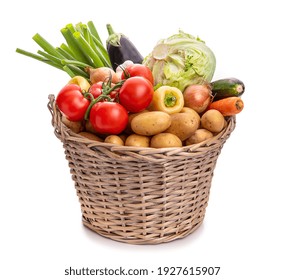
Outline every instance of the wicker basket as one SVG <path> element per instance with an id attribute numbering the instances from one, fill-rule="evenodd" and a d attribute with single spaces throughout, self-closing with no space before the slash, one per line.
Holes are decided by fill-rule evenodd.
<path id="1" fill-rule="evenodd" d="M 208 202 L 212 178 L 217 159 L 223 145 L 235 128 L 235 117 L 229 118 L 227 127 L 220 133 L 211 139 L 199 144 L 178 148 L 166 148 L 162 149 L 119 146 L 93 141 L 78 135 L 74 133 L 61 122 L 61 114 L 56 105 L 54 96 L 50 94 L 48 107 L 52 115 L 52 123 L 56 136 L 62 141 L 81 206 L 83 224 L 92 230 L 101 235 L 114 240 L 134 244 L 157 244 L 185 237 L 197 229 L 203 221 Z"/>

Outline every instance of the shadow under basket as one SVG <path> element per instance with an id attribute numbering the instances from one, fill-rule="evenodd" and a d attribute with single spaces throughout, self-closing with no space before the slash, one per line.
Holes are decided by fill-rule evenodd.
<path id="1" fill-rule="evenodd" d="M 110 239 L 131 244 L 157 244 L 172 241 L 187 236 L 198 228 L 203 221 L 208 203 L 212 178 L 217 159 L 224 144 L 234 129 L 236 121 L 235 117 L 227 118 L 227 126 L 219 134 L 208 140 L 198 144 L 176 148 L 145 148 L 125 146 L 119 146 L 90 140 L 73 132 L 63 124 L 61 120 L 62 116 L 55 103 L 55 96 L 50 94 L 48 107 L 52 115 L 52 124 L 54 128 L 55 135 L 62 141 L 81 207 L 83 224 L 95 232 Z"/>

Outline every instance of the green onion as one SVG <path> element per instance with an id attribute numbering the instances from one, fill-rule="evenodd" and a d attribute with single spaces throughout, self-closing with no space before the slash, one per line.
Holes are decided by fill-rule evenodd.
<path id="1" fill-rule="evenodd" d="M 37 33 L 33 36 L 33 40 L 40 46 L 48 53 L 56 57 L 61 57 L 61 56 L 52 45 L 45 40 L 41 35 Z"/>
<path id="2" fill-rule="evenodd" d="M 64 50 L 62 48 L 58 47 L 56 48 L 59 53 L 60 53 L 66 58 L 73 60 L 74 58 L 74 57 Z"/>
<path id="3" fill-rule="evenodd" d="M 100 37 L 94 24 L 92 21 L 89 21 L 87 24 L 87 25 L 89 28 L 91 34 L 102 44 L 101 38 Z"/>
<path id="4" fill-rule="evenodd" d="M 59 69 L 61 70 L 63 69 L 62 65 L 61 67 L 57 64 L 52 61 L 51 61 L 44 57 L 28 52 L 19 48 L 17 48 L 16 51 L 18 53 L 37 60 L 45 63 L 49 65 Z"/>
<path id="5" fill-rule="evenodd" d="M 62 60 L 58 58 L 49 54 L 39 50 L 38 53 L 39 54 L 43 56 L 44 57 L 45 57 L 54 63 L 54 64 L 60 66 L 58 67 L 62 67 L 61 61 Z"/>
<path id="6" fill-rule="evenodd" d="M 62 59 L 61 62 L 61 64 L 65 65 L 69 64 L 81 67 L 82 68 L 91 67 L 91 66 L 85 63 L 75 60 Z"/>
<path id="7" fill-rule="evenodd" d="M 88 80 L 90 80 L 90 77 L 88 73 L 78 67 L 75 66 L 71 64 L 67 64 L 69 65 L 65 65 L 67 66 L 77 75 L 84 77 Z"/>
<path id="8" fill-rule="evenodd" d="M 79 31 L 73 33 L 73 36 L 78 43 L 81 49 L 84 53 L 88 54 L 93 61 L 93 65 L 94 64 L 96 68 L 99 67 L 103 67 L 104 65 L 97 53 L 92 49 L 88 43 L 83 37 Z"/>
<path id="9" fill-rule="evenodd" d="M 109 66 L 107 67 L 111 67 L 111 64 L 108 52 L 107 51 L 104 47 L 98 40 L 97 38 L 92 35 L 91 36 L 93 39 L 97 47 L 97 49 L 99 49 L 102 54 L 103 55 L 105 60 L 107 61 Z"/>
<path id="10" fill-rule="evenodd" d="M 98 55 L 100 59 L 104 64 L 104 66 L 110 67 L 110 68 L 112 67 L 111 64 L 109 56 L 106 50 L 99 40 L 91 34 L 90 30 L 89 30 L 85 24 L 81 24 L 77 27 L 81 30 L 83 36 L 90 46 Z"/>
<path id="11" fill-rule="evenodd" d="M 66 55 L 71 57 L 74 58 L 74 55 L 70 49 L 66 44 L 62 43 L 59 48 L 63 50 L 65 52 L 69 54 L 70 55 Z"/>
<path id="12" fill-rule="evenodd" d="M 81 50 L 80 46 L 79 46 L 77 41 L 74 39 L 73 34 L 68 28 L 64 28 L 60 30 L 65 39 L 68 45 L 68 46 L 76 59 L 82 62 L 90 64 L 93 62 L 91 60 L 87 58 Z"/>
<path id="13" fill-rule="evenodd" d="M 42 57 L 42 56 L 37 55 L 30 52 L 28 52 L 19 48 L 18 49 L 17 47 L 16 52 L 30 57 L 36 59 L 40 61 L 44 61 L 43 62 L 47 61 L 47 59 Z"/>
<path id="14" fill-rule="evenodd" d="M 80 22 L 75 25 L 71 23 L 67 24 L 60 31 L 65 41 L 59 47 L 55 47 L 51 44 L 43 37 L 37 33 L 31 38 L 43 49 L 37 51 L 37 54 L 32 53 L 19 48 L 16 49 L 16 52 L 39 61 L 43 62 L 56 68 L 64 71 L 71 77 L 79 75 L 89 79 L 89 74 L 86 69 L 90 68 L 107 67 L 111 68 L 111 62 L 107 51 L 103 44 L 101 39 L 93 22 L 89 21 L 86 25 Z"/>
<path id="15" fill-rule="evenodd" d="M 76 30 L 73 25 L 74 24 L 69 23 L 71 24 L 67 24 L 66 27 L 69 31 L 70 29 L 71 34 L 72 33 L 76 32 Z"/>
<path id="16" fill-rule="evenodd" d="M 72 71 L 69 67 L 65 65 L 63 68 L 65 72 L 67 72 L 68 75 L 72 78 L 77 75 L 73 72 Z"/>

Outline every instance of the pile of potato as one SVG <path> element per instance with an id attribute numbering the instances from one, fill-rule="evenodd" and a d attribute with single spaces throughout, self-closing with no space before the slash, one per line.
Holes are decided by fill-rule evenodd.
<path id="1" fill-rule="evenodd" d="M 147 111 L 147 110 L 129 115 L 129 123 L 123 134 L 117 135 L 99 135 L 88 122 L 72 122 L 63 117 L 62 119 L 63 123 L 73 131 L 84 137 L 92 140 L 120 145 L 142 147 L 162 148 L 171 147 L 181 147 L 202 142 L 212 137 L 223 130 L 226 124 L 224 116 L 218 111 L 214 109 L 208 110 L 201 114 L 199 114 L 194 110 L 188 107 L 184 107 L 179 113 L 170 114 L 160 111 Z"/>

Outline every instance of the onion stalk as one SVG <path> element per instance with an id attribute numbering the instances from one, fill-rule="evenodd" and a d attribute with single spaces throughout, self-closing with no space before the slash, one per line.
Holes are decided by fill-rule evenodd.
<path id="1" fill-rule="evenodd" d="M 111 64 L 109 56 L 105 46 L 104 46 L 95 26 L 93 22 L 90 20 L 87 24 L 79 23 L 75 25 L 70 23 L 63 27 L 60 31 L 65 40 L 59 47 L 55 47 L 51 44 L 42 36 L 37 32 L 32 38 L 38 45 L 42 49 L 37 51 L 37 54 L 18 48 L 15 50 L 18 53 L 45 63 L 56 68 L 66 72 L 71 77 L 79 75 L 89 79 L 87 68 L 111 67 Z"/>

